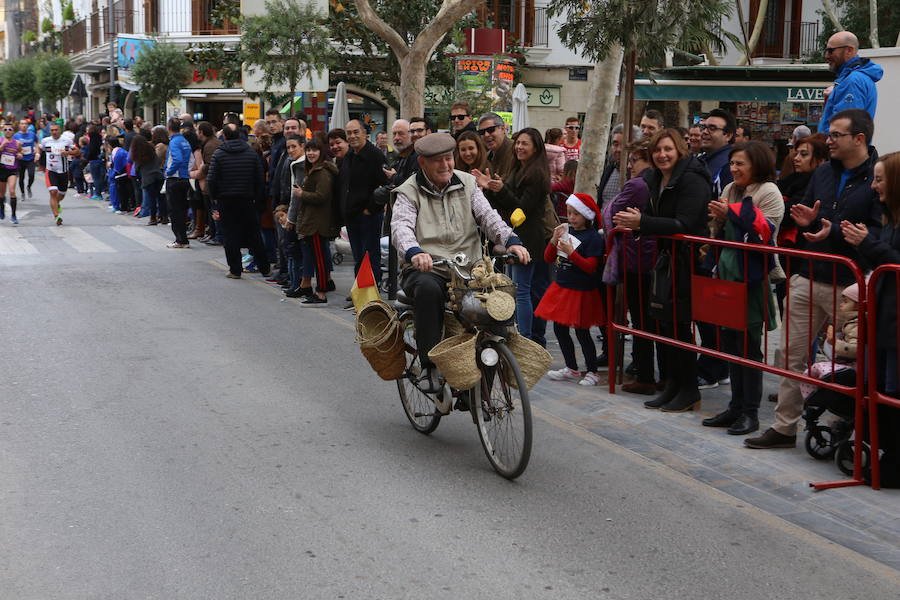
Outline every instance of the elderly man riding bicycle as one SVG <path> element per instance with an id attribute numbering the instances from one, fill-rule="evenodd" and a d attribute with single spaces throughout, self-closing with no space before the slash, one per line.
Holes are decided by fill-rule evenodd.
<path id="1" fill-rule="evenodd" d="M 490 205 L 472 175 L 454 169 L 453 151 L 456 145 L 452 135 L 437 133 L 420 138 L 415 145 L 420 171 L 395 188 L 391 222 L 392 240 L 402 259 L 401 285 L 405 294 L 415 305 L 415 326 L 419 355 L 424 369 L 422 384 L 425 391 L 436 392 L 441 386 L 427 353 L 440 341 L 450 273 L 446 267 L 433 266 L 433 257 L 450 258 L 461 252 L 473 259 L 482 255 L 480 231 L 494 244 L 504 245 L 524 265 L 530 261 L 529 253 L 513 231 Z"/>

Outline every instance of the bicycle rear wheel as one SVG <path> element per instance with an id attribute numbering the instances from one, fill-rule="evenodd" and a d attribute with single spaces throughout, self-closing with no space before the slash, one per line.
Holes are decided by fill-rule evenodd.
<path id="1" fill-rule="evenodd" d="M 415 385 L 415 380 L 420 376 L 422 371 L 416 345 L 413 314 L 407 313 L 401 317 L 401 326 L 403 331 L 407 364 L 403 376 L 397 380 L 398 390 L 402 406 L 407 417 L 414 429 L 419 432 L 426 435 L 434 431 L 440 423 L 441 416 L 437 411 L 433 401 Z"/>
<path id="2" fill-rule="evenodd" d="M 493 468 L 502 476 L 508 479 L 514 479 L 523 473 L 529 463 L 532 441 L 532 418 L 526 383 L 514 355 L 504 343 L 489 343 L 499 354 L 499 362 L 493 366 L 480 365 L 482 377 L 472 404 L 479 436 L 486 455 Z M 515 383 L 515 387 L 509 385 L 511 381 Z"/>

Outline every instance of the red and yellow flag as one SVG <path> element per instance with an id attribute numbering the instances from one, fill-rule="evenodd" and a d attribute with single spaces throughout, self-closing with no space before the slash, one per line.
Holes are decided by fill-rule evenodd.
<path id="1" fill-rule="evenodd" d="M 355 280 L 350 292 L 350 296 L 355 307 L 358 313 L 367 303 L 380 299 L 380 295 L 375 280 L 368 251 L 364 256 Z"/>

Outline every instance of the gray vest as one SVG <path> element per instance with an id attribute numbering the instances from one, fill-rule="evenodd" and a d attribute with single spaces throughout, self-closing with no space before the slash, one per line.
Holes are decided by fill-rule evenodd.
<path id="1" fill-rule="evenodd" d="M 417 209 L 416 237 L 422 250 L 436 258 L 450 259 L 459 252 L 465 253 L 471 262 L 482 257 L 481 241 L 476 221 L 472 212 L 472 198 L 477 185 L 474 176 L 454 169 L 455 180 L 440 194 L 418 184 L 416 175 L 412 176 L 393 191 L 398 194 L 403 194 Z M 449 278 L 449 270 L 445 267 L 437 267 L 436 271 Z"/>

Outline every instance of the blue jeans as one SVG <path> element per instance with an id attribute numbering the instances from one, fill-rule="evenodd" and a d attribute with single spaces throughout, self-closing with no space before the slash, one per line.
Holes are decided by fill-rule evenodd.
<path id="1" fill-rule="evenodd" d="M 348 220 L 346 225 L 350 244 L 355 264 L 354 273 L 358 273 L 359 268 L 366 253 L 368 252 L 376 284 L 380 286 L 382 273 L 381 268 L 381 247 L 380 242 L 384 211 L 371 215 L 361 214 Z"/>
<path id="2" fill-rule="evenodd" d="M 150 186 L 142 188 L 142 195 L 143 199 L 142 204 L 141 215 L 154 217 L 167 215 L 164 204 L 160 199 L 160 182 L 153 182 Z"/>
<path id="3" fill-rule="evenodd" d="M 89 161 L 89 168 L 93 181 L 92 185 L 93 189 L 92 195 L 96 197 L 100 196 L 105 189 L 106 177 L 106 169 L 103 161 L 99 159 Z"/>
<path id="4" fill-rule="evenodd" d="M 540 260 L 534 260 L 527 265 L 515 264 L 511 265 L 511 277 L 516 286 L 516 322 L 520 334 L 525 337 L 545 346 L 546 321 L 534 317 L 534 310 L 545 292 L 549 284 L 549 265 Z"/>

